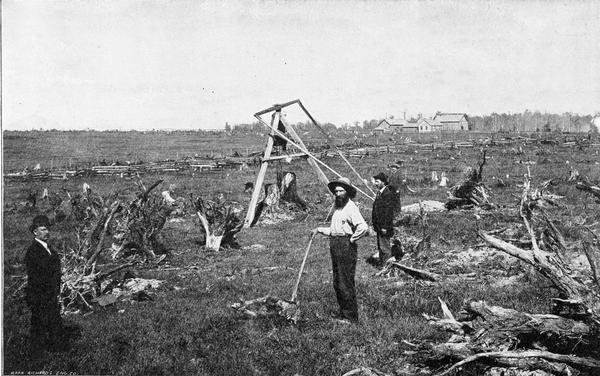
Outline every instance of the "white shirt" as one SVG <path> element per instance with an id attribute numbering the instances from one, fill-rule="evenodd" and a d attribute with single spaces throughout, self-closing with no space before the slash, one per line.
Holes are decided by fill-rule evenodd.
<path id="1" fill-rule="evenodd" d="M 39 239 L 35 238 L 35 240 L 41 244 L 47 251 L 50 255 L 52 254 L 48 247 L 47 243 Z"/>
<path id="2" fill-rule="evenodd" d="M 343 208 L 335 208 L 331 221 L 330 227 L 321 227 L 317 228 L 318 232 L 328 236 L 340 236 L 351 235 L 350 241 L 354 242 L 366 235 L 368 231 L 368 226 L 361 214 L 357 205 L 350 199 Z"/>

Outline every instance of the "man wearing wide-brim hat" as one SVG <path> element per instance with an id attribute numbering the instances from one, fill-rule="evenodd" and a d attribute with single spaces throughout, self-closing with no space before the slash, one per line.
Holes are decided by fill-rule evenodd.
<path id="1" fill-rule="evenodd" d="M 27 272 L 26 300 L 31 312 L 30 343 L 30 357 L 39 358 L 44 350 L 55 351 L 65 350 L 63 328 L 58 298 L 60 292 L 61 276 L 61 263 L 59 255 L 48 245 L 50 220 L 45 215 L 39 215 L 34 218 L 29 228 L 35 238 L 26 251 L 25 258 L 25 264 Z"/>
<path id="2" fill-rule="evenodd" d="M 397 194 L 394 188 L 389 185 L 388 178 L 386 174 L 382 172 L 373 177 L 373 182 L 377 190 L 376 198 L 373 203 L 372 214 L 372 226 L 377 235 L 377 244 L 379 255 L 379 266 L 382 267 L 392 256 L 391 240 L 394 233 L 393 223 L 394 217 L 394 212 L 397 206 Z"/>
<path id="3" fill-rule="evenodd" d="M 313 235 L 318 233 L 328 236 L 330 240 L 330 250 L 333 273 L 333 283 L 340 311 L 335 318 L 346 322 L 358 322 L 358 310 L 355 285 L 355 275 L 357 259 L 357 241 L 368 233 L 368 226 L 357 206 L 352 200 L 356 195 L 357 190 L 347 178 L 342 177 L 328 183 L 329 190 L 334 194 L 335 202 L 330 227 L 319 227 L 311 231 Z"/>

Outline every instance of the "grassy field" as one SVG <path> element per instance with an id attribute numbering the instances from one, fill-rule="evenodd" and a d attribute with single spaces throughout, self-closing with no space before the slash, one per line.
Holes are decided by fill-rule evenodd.
<path id="1" fill-rule="evenodd" d="M 429 326 L 421 313 L 442 316 L 437 297 L 444 299 L 452 311 L 458 311 L 465 299 L 484 299 L 489 303 L 531 312 L 548 312 L 553 289 L 528 268 L 482 246 L 476 235 L 476 227 L 488 230 L 519 223 L 515 208 L 528 160 L 534 183 L 554 178 L 553 192 L 564 196 L 565 206 L 553 211 L 569 244 L 579 240 L 575 225 L 583 220 L 591 222 L 600 220 L 598 204 L 564 180 L 571 167 L 598 183 L 600 177 L 598 148 L 570 149 L 553 146 L 526 147 L 522 155 L 509 148 L 492 147 L 488 151 L 489 160 L 484 169 L 484 180 L 493 192 L 492 199 L 500 208 L 489 212 L 457 211 L 430 214 L 425 229 L 419 223 L 399 228 L 403 237 L 413 239 L 425 232 L 433 236 L 430 252 L 407 260 L 415 266 L 447 275 L 473 273 L 475 278 L 456 278 L 444 283 L 425 283 L 402 277 L 390 279 L 374 276 L 376 270 L 364 260 L 376 250 L 376 239 L 368 237 L 360 241 L 357 274 L 360 324 L 347 327 L 328 318 L 337 307 L 331 281 L 331 270 L 327 239 L 315 239 L 298 292 L 302 320 L 294 326 L 277 317 L 248 318 L 230 308 L 233 302 L 270 295 L 289 299 L 307 242 L 310 229 L 323 224 L 331 201 L 328 193 L 304 161 L 281 165 L 282 170 L 297 173 L 299 195 L 309 202 L 308 217 L 245 229 L 237 236 L 242 248 L 208 252 L 200 245 L 200 226 L 190 212 L 176 221 L 169 221 L 164 231 L 170 253 L 164 264 L 135 270 L 141 276 L 166 281 L 151 302 L 119 302 L 84 315 L 69 315 L 65 320 L 80 325 L 83 333 L 68 353 L 50 355 L 35 365 L 25 359 L 30 314 L 20 293 L 13 291 L 24 271 L 22 264 L 25 249 L 32 238 L 26 228 L 39 210 L 21 206 L 29 191 L 47 188 L 52 192 L 79 191 L 84 181 L 104 196 L 115 190 L 122 197 L 133 197 L 135 186 L 131 180 L 107 176 L 58 181 L 5 184 L 3 208 L 4 330 L 3 340 L 4 374 L 35 369 L 49 373 L 105 375 L 339 375 L 361 366 L 369 366 L 391 374 L 400 374 L 406 363 L 404 340 L 412 343 L 447 338 Z M 18 139 L 19 148 L 5 140 L 5 161 L 32 165 L 42 157 L 102 149 L 99 155 L 133 155 L 142 160 L 195 153 L 205 154 L 218 149 L 224 140 L 169 139 L 168 135 L 153 138 L 131 134 L 115 144 L 110 140 L 78 138 L 42 144 L 39 137 Z M 476 164 L 479 149 L 423 151 L 407 146 L 397 153 L 374 155 L 350 161 L 364 178 L 386 170 L 389 163 L 403 161 L 399 175 L 417 192 L 402 196 L 402 205 L 430 199 L 445 200 L 446 191 L 430 181 L 431 171 L 446 172 L 451 184 L 458 180 L 466 167 Z M 143 175 L 146 184 L 164 178 L 163 189 L 174 183 L 176 197 L 188 197 L 189 193 L 209 199 L 223 192 L 226 199 L 247 207 L 251 194 L 243 192 L 245 182 L 254 181 L 256 169 L 198 174 Z M 73 221 L 67 221 L 52 227 L 54 245 L 64 248 L 74 241 Z M 264 140 L 229 140 L 227 148 L 262 147 Z M 338 157 L 324 161 L 341 173 L 355 180 L 349 168 Z M 365 219 L 370 220 L 371 202 L 361 196 L 357 200 Z M 502 285 L 498 280 L 520 274 L 519 283 Z M 274 168 L 268 173 L 267 182 L 275 182 Z M 501 177 L 508 185 L 499 187 L 494 178 Z"/>

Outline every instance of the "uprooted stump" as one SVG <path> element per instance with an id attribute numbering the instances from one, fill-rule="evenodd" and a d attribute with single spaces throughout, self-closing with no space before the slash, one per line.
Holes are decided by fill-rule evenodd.
<path id="1" fill-rule="evenodd" d="M 160 194 L 152 192 L 163 180 L 156 181 L 147 189 L 140 180 L 138 184 L 140 188 L 136 198 L 126 205 L 122 205 L 120 210 L 115 214 L 113 233 L 112 256 L 113 260 L 132 255 L 142 255 L 148 261 L 157 260 L 157 254 L 166 254 L 166 249 L 161 233 L 166 223 L 167 219 L 173 210 L 173 206 L 167 203 Z"/>
<path id="2" fill-rule="evenodd" d="M 63 309 L 93 309 L 92 302 L 106 302 L 107 300 L 96 300 L 101 296 L 113 293 L 113 287 L 120 285 L 121 291 L 128 291 L 123 286 L 123 281 L 118 282 L 111 276 L 124 269 L 135 266 L 139 261 L 136 254 L 141 253 L 146 257 L 144 261 L 161 262 L 165 256 L 156 257 L 155 252 L 164 249 L 159 235 L 171 210 L 162 201 L 160 196 L 152 194 L 151 191 L 163 181 L 161 179 L 146 189 L 140 179 L 140 191 L 135 199 L 126 204 L 118 200 L 116 194 L 110 194 L 105 200 L 96 200 L 105 206 L 98 206 L 93 210 L 85 210 L 89 214 L 80 219 L 76 231 L 74 245 L 65 248 L 62 253 L 63 274 L 60 297 Z M 98 260 L 102 259 L 102 252 L 112 249 L 112 265 L 103 267 L 101 271 L 97 266 Z M 106 247 L 108 238 L 112 238 L 112 247 Z M 133 257 L 125 259 L 119 256 L 129 256 L 133 252 Z M 91 191 L 88 186 L 86 191 Z"/>
<path id="3" fill-rule="evenodd" d="M 457 184 L 451 187 L 448 192 L 448 200 L 444 206 L 449 210 L 460 208 L 466 208 L 475 206 L 489 209 L 495 206 L 490 200 L 490 191 L 482 182 L 482 177 L 483 167 L 486 161 L 486 150 L 483 150 L 480 157 L 477 168 L 469 167 L 465 173 L 463 179 Z"/>
<path id="4" fill-rule="evenodd" d="M 222 245 L 237 247 L 237 243 L 234 236 L 242 229 L 243 223 L 240 219 L 237 212 L 231 205 L 227 205 L 223 202 L 217 202 L 208 200 L 204 200 L 199 197 L 194 200 L 192 196 L 192 202 L 205 233 L 206 239 L 205 246 L 207 250 L 218 251 Z"/>

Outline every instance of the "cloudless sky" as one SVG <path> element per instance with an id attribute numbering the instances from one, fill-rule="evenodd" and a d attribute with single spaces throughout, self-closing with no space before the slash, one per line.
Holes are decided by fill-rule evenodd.
<path id="1" fill-rule="evenodd" d="M 341 124 L 393 116 L 431 114 L 438 110 L 474 114 L 532 111 L 590 114 L 600 111 L 600 1 L 278 1 L 94 0 L 2 0 L 2 125 L 4 129 L 56 128 L 61 129 L 219 129 L 229 124 L 254 122 L 253 113 L 274 104 L 300 98 L 317 121 Z"/>

